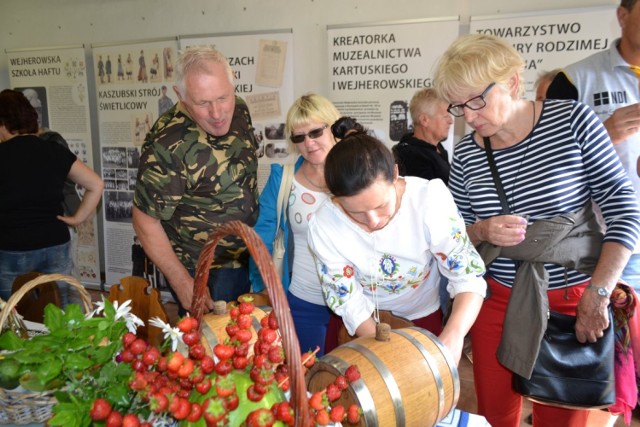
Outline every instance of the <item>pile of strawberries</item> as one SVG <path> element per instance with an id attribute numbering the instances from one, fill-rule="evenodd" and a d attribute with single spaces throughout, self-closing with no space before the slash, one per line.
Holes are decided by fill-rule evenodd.
<path id="1" fill-rule="evenodd" d="M 341 396 L 343 391 L 347 389 L 350 383 L 354 382 L 360 379 L 360 373 L 355 365 L 352 365 L 347 368 L 344 375 L 337 376 L 333 383 L 329 384 L 323 391 L 313 393 L 309 400 L 309 404 L 312 410 L 316 424 L 322 426 L 327 425 L 331 422 L 342 422 L 346 421 L 352 424 L 357 424 L 360 420 L 361 412 L 361 408 L 355 404 L 351 404 L 346 411 L 343 405 L 331 405 L 331 402 L 337 401 Z"/>
<path id="2" fill-rule="evenodd" d="M 251 347 L 254 304 L 249 300 L 245 300 L 229 309 L 230 320 L 226 328 L 229 339 L 213 348 L 214 358 L 208 356 L 202 343 L 197 320 L 191 317 L 182 318 L 177 326 L 182 333 L 182 339 L 188 348 L 188 352 L 169 351 L 164 353 L 129 332 L 122 337 L 123 348 L 118 357 L 119 362 L 130 364 L 133 372 L 128 385 L 139 403 L 133 413 L 120 413 L 107 400 L 99 398 L 94 401 L 90 414 L 92 421 L 104 422 L 107 427 L 151 426 L 154 419 L 174 419 L 186 426 L 227 426 L 266 427 L 274 425 L 294 425 L 294 411 L 283 395 L 289 388 L 289 376 L 274 311 L 262 318 L 257 340 Z M 346 409 L 341 405 L 330 406 L 353 381 L 357 381 L 360 375 L 356 367 L 352 365 L 344 375 L 339 377 L 323 391 L 313 394 L 309 400 L 312 424 L 326 425 L 332 422 L 359 423 L 361 411 L 355 404 Z M 315 351 L 301 355 L 303 363 L 308 369 L 315 362 Z"/>

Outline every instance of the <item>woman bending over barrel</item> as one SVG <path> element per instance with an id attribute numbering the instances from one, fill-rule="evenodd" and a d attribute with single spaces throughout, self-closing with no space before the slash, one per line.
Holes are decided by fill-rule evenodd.
<path id="1" fill-rule="evenodd" d="M 393 155 L 382 142 L 362 131 L 334 125 L 332 130 L 339 141 L 328 154 L 325 163 L 325 180 L 332 196 L 316 212 L 309 222 L 309 245 L 315 257 L 325 299 L 328 305 L 343 321 L 349 334 L 360 336 L 374 335 L 378 310 L 386 310 L 438 335 L 458 363 L 462 352 L 463 340 L 479 312 L 486 289 L 484 264 L 466 234 L 464 223 L 460 217 L 451 195 L 441 180 L 426 180 L 415 177 L 399 177 Z M 441 273 L 449 279 L 448 291 L 455 299 L 451 315 L 443 329 L 438 293 L 438 285 Z"/>

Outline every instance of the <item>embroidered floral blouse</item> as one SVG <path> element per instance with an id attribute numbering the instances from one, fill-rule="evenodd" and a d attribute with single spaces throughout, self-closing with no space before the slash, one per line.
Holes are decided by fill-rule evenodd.
<path id="1" fill-rule="evenodd" d="M 485 266 L 466 233 L 465 227 L 450 193 L 441 180 L 426 180 L 414 177 L 406 177 L 406 187 L 398 212 L 383 229 L 372 232 L 365 231 L 345 215 L 339 206 L 328 200 L 316 211 L 309 223 L 309 245 L 316 258 L 316 262 L 326 303 L 337 314 L 341 316 L 349 333 L 353 335 L 357 327 L 372 315 L 375 307 L 411 320 L 427 316 L 439 308 L 438 288 L 441 273 L 449 279 L 447 289 L 452 297 L 461 292 L 473 292 L 485 297 L 486 284 L 483 278 Z"/>

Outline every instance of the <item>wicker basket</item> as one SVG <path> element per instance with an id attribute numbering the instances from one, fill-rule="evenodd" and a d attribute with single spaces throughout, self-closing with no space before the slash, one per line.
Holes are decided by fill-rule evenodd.
<path id="1" fill-rule="evenodd" d="M 54 391 L 42 392 L 32 392 L 19 387 L 12 390 L 0 389 L 0 424 L 12 424 L 23 425 L 33 423 L 42 423 L 51 418 L 52 407 L 55 403 Z M 89 312 L 92 306 L 91 298 L 85 288 L 75 278 L 58 274 L 40 275 L 23 286 L 9 298 L 5 307 L 0 315 L 0 331 L 7 321 L 11 312 L 24 295 L 34 288 L 42 284 L 54 281 L 66 282 L 77 290 L 81 297 L 85 311 Z M 36 335 L 36 331 L 29 331 L 30 335 Z"/>
<path id="2" fill-rule="evenodd" d="M 221 239 L 228 235 L 236 235 L 244 241 L 259 270 L 264 282 L 278 322 L 289 371 L 291 388 L 291 405 L 295 412 L 295 426 L 300 427 L 306 427 L 311 425 L 304 374 L 301 358 L 300 348 L 287 300 L 279 277 L 276 271 L 270 255 L 263 242 L 253 229 L 238 221 L 230 221 L 212 232 L 202 250 L 197 265 L 195 280 L 195 287 L 192 305 L 192 315 L 201 322 L 204 312 L 204 296 L 207 291 L 207 281 L 216 246 Z"/>

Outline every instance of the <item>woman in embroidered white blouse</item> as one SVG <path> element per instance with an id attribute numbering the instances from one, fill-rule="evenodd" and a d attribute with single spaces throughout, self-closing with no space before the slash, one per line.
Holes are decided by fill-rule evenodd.
<path id="1" fill-rule="evenodd" d="M 465 232 L 465 227 L 450 193 L 441 180 L 426 180 L 415 177 L 400 177 L 392 154 L 383 143 L 359 130 L 345 136 L 328 154 L 325 165 L 325 180 L 333 197 L 320 206 L 309 222 L 309 245 L 315 257 L 325 299 L 329 307 L 341 317 L 349 334 L 360 336 L 373 335 L 375 331 L 374 310 L 386 310 L 436 334 L 459 362 L 464 338 L 475 319 L 485 296 L 484 264 Z M 448 291 L 455 298 L 451 315 L 443 329 L 438 292 L 440 273 L 449 278 Z"/>

